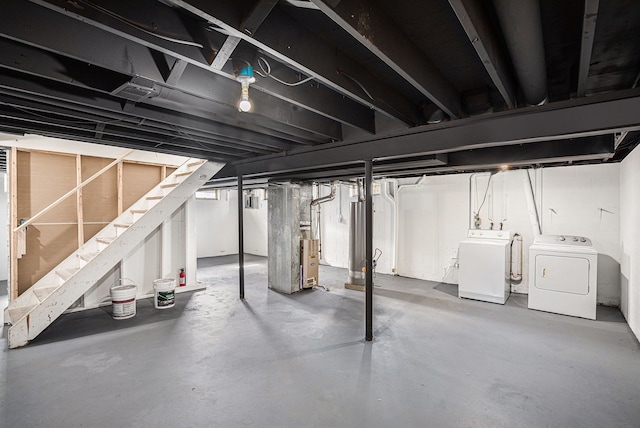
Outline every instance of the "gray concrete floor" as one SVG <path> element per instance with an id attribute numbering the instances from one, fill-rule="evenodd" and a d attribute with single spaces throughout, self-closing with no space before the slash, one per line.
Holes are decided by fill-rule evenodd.
<path id="1" fill-rule="evenodd" d="M 321 267 L 321 281 L 332 291 L 312 290 L 288 296 L 266 289 L 266 259 L 247 256 L 245 302 L 237 299 L 237 269 L 234 256 L 200 260 L 198 276 L 208 284 L 207 290 L 180 295 L 174 308 L 156 311 L 150 299 L 138 301 L 138 315 L 130 320 L 112 321 L 107 308 L 64 315 L 26 348 L 7 351 L 5 326 L 0 357 L 0 427 L 228 427 L 245 426 L 268 427 L 640 427 L 640 346 L 617 309 L 599 307 L 597 322 L 526 310 L 526 296 L 512 296 L 505 306 L 458 299 L 456 286 L 378 275 L 375 282 L 375 343 L 364 343 L 364 294 L 344 289 L 345 269 Z"/>

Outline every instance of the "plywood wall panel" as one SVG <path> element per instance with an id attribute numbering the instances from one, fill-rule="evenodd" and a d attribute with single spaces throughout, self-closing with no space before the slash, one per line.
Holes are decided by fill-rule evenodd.
<path id="1" fill-rule="evenodd" d="M 111 222 L 118 214 L 117 166 L 114 166 L 83 188 L 83 206 L 84 222 Z M 82 156 L 82 180 L 84 181 L 113 161 L 112 159 L 94 157 L 86 156 Z M 85 235 L 85 240 L 88 239 Z"/>
<path id="2" fill-rule="evenodd" d="M 22 293 L 41 278 L 70 254 L 77 249 L 77 224 L 52 225 L 32 225 L 28 227 L 27 234 L 27 252 L 22 258 L 18 260 L 18 293 Z"/>
<path id="3" fill-rule="evenodd" d="M 75 156 L 71 156 L 48 153 L 17 151 L 17 191 L 18 195 L 17 214 L 18 219 L 28 219 L 57 200 L 76 186 L 76 165 Z M 44 223 L 77 221 L 76 197 L 70 197 L 38 219 L 37 223 Z"/>
<path id="4" fill-rule="evenodd" d="M 94 236 L 108 224 L 108 223 L 104 222 L 106 223 L 90 224 L 85 223 L 84 226 L 84 239 L 86 243 L 89 240 Z"/>
<path id="5" fill-rule="evenodd" d="M 162 180 L 162 169 L 160 166 L 132 163 L 125 163 L 123 166 L 123 207 L 125 210 L 147 193 Z"/>

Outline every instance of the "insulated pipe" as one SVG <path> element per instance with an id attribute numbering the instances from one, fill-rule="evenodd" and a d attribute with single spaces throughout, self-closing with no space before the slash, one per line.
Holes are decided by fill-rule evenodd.
<path id="1" fill-rule="evenodd" d="M 541 105 L 547 101 L 547 76 L 540 8 L 539 0 L 493 0 L 496 11 L 509 52 L 523 93 L 526 101 L 529 105 Z"/>

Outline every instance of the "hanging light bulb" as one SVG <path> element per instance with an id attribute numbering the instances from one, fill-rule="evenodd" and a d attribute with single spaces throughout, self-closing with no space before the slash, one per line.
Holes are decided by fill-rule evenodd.
<path id="1" fill-rule="evenodd" d="M 253 75 L 253 71 L 251 66 L 247 64 L 246 66 L 239 71 L 236 75 L 236 80 L 241 83 L 241 96 L 240 101 L 238 107 L 240 112 L 249 112 L 252 107 L 251 103 L 249 99 L 249 85 L 255 82 L 255 78 Z"/>
<path id="2" fill-rule="evenodd" d="M 238 106 L 240 111 L 243 112 L 248 112 L 250 111 L 252 106 L 248 95 L 249 83 L 245 81 L 242 81 L 241 84 L 242 85 L 241 90 L 241 99 Z"/>

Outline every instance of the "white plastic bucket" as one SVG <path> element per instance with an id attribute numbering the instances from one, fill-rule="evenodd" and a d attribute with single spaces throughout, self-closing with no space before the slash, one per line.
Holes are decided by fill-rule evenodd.
<path id="1" fill-rule="evenodd" d="M 175 297 L 176 279 L 155 279 L 154 282 L 154 304 L 156 309 L 166 309 L 174 306 L 175 302 Z"/>
<path id="2" fill-rule="evenodd" d="M 110 290 L 112 305 L 112 317 L 117 320 L 127 319 L 136 316 L 136 302 L 137 288 L 135 284 L 122 284 L 123 279 L 118 281 L 119 285 L 113 286 Z"/>

